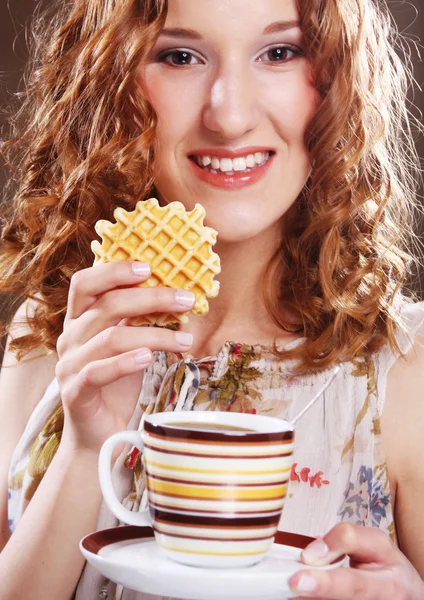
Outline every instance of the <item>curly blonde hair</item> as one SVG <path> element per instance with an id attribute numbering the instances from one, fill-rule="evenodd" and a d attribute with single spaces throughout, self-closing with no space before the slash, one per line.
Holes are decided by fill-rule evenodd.
<path id="1" fill-rule="evenodd" d="M 307 338 L 304 344 L 280 354 L 299 360 L 300 369 L 315 369 L 379 350 L 387 341 L 396 349 L 394 332 L 397 319 L 393 304 L 407 274 L 411 260 L 403 231 L 409 231 L 420 171 L 411 128 L 414 124 L 408 110 L 406 95 L 412 75 L 408 61 L 401 62 L 395 50 L 402 45 L 387 5 L 381 0 L 298 0 L 301 25 L 316 87 L 322 97 L 317 113 L 308 127 L 306 142 L 314 168 L 304 189 L 286 216 L 284 242 L 271 262 L 263 285 L 267 310 L 282 330 L 297 331 Z M 94 224 L 99 218 L 110 219 L 117 204 L 131 210 L 137 201 L 149 197 L 154 189 L 152 171 L 157 117 L 136 83 L 136 70 L 151 51 L 167 15 L 167 0 L 77 0 L 52 7 L 52 12 L 36 20 L 37 49 L 21 107 L 16 117 L 14 133 L 1 149 L 14 169 L 16 189 L 13 204 L 6 201 L 0 267 L 0 289 L 39 302 L 34 315 L 29 318 L 31 333 L 13 340 L 11 347 L 19 357 L 41 345 L 53 351 L 63 326 L 70 278 L 77 270 L 92 265 L 91 243 Z"/>

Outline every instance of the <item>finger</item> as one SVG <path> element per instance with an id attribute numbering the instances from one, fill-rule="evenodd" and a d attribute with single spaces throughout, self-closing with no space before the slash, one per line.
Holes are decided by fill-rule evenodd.
<path id="1" fill-rule="evenodd" d="M 293 593 L 299 594 L 304 598 L 308 598 L 332 600 L 385 600 L 389 598 L 396 598 L 397 589 L 390 570 L 370 571 L 345 568 L 338 568 L 331 571 L 307 570 L 298 572 L 289 579 L 289 586 Z"/>
<path id="2" fill-rule="evenodd" d="M 66 320 L 71 319 L 76 319 L 88 309 L 97 299 L 99 295 L 117 287 L 135 285 L 147 279 L 151 274 L 151 269 L 149 265 L 145 263 L 126 261 L 115 261 L 117 262 L 104 263 L 79 271 L 73 275 L 71 280 L 68 301 L 68 306 Z"/>
<path id="3" fill-rule="evenodd" d="M 180 313 L 189 311 L 194 306 L 196 298 L 192 292 L 185 290 L 180 290 L 160 286 L 152 288 L 137 288 L 115 289 L 104 294 L 81 316 L 73 322 L 68 324 L 64 335 L 58 341 L 58 351 L 61 356 L 69 347 L 83 344 L 104 330 L 119 324 L 123 319 L 156 313 Z"/>
<path id="4" fill-rule="evenodd" d="M 363 563 L 387 564 L 395 559 L 396 551 L 395 547 L 387 535 L 380 530 L 344 523 L 336 525 L 324 538 L 319 538 L 305 548 L 302 554 L 303 563 L 315 566 L 326 565 L 346 554 L 354 560 Z"/>
<path id="5" fill-rule="evenodd" d="M 195 304 L 196 298 L 193 292 L 182 289 L 177 289 L 161 286 L 154 287 L 136 287 L 124 289 L 112 290 L 102 295 L 94 305 L 89 309 L 95 313 L 94 318 L 101 318 L 106 324 L 111 323 L 116 324 L 123 319 L 158 313 L 186 312 L 191 310 Z"/>
<path id="6" fill-rule="evenodd" d="M 175 332 L 167 329 L 146 327 L 139 328 L 114 326 L 101 332 L 82 346 L 76 346 L 67 352 L 64 358 L 59 361 L 56 371 L 59 380 L 63 380 L 67 377 L 80 371 L 85 365 L 89 363 L 114 357 L 136 350 L 141 347 L 148 348 L 152 351 L 186 352 L 191 348 L 193 341 L 193 335 L 183 332 Z"/>
<path id="7" fill-rule="evenodd" d="M 150 350 L 146 348 L 140 348 L 140 349 L 104 360 L 95 361 L 88 364 L 76 375 L 68 380 L 61 393 L 61 397 L 64 404 L 71 408 L 76 405 L 81 408 L 88 404 L 97 395 L 101 388 L 135 372 L 147 367 L 152 362 L 152 354 Z"/>

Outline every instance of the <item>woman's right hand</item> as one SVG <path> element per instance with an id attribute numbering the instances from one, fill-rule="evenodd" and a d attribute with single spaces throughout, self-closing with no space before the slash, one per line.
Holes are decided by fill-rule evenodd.
<path id="1" fill-rule="evenodd" d="M 57 349 L 59 359 L 56 370 L 65 416 L 62 444 L 70 444 L 74 450 L 88 450 L 98 453 L 105 440 L 113 434 L 126 429 L 135 407 L 135 400 L 126 391 L 126 385 L 119 389 L 114 383 L 144 369 L 152 362 L 152 351 L 188 352 L 192 344 L 192 335 L 156 327 L 135 327 L 126 325 L 126 319 L 158 312 L 187 312 L 194 306 L 195 298 L 191 292 L 163 287 L 146 288 L 134 287 L 152 275 L 148 264 L 123 261 L 102 264 L 79 271 L 72 277 L 63 332 L 58 340 Z"/>

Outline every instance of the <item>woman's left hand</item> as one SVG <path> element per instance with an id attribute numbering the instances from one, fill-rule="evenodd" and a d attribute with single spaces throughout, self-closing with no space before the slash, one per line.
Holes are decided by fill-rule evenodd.
<path id="1" fill-rule="evenodd" d="M 390 598 L 397 600 L 424 600 L 424 582 L 414 567 L 382 531 L 365 527 L 347 524 L 338 524 L 326 536 L 317 540 L 308 546 L 302 554 L 303 561 L 306 565 L 315 566 L 327 565 L 346 554 L 350 557 L 350 568 L 338 568 L 331 571 L 303 570 L 292 576 L 289 582 L 291 590 L 298 595 L 297 600 L 309 599 L 322 600 L 386 600 Z"/>

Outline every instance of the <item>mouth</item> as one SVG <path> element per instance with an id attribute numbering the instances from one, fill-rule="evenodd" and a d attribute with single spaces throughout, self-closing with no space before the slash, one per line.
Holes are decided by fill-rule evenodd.
<path id="1" fill-rule="evenodd" d="M 204 171 L 216 175 L 223 174 L 227 176 L 242 175 L 248 174 L 266 165 L 276 152 L 270 150 L 266 152 L 256 152 L 234 158 L 226 157 L 220 158 L 216 156 L 206 155 L 190 155 L 188 158 Z"/>
<path id="2" fill-rule="evenodd" d="M 238 151 L 229 152 L 224 150 L 219 151 L 219 156 L 207 151 L 198 154 L 194 154 L 187 156 L 195 174 L 199 179 L 210 186 L 223 190 L 232 191 L 240 190 L 256 183 L 263 179 L 271 167 L 274 158 L 277 153 L 273 150 L 249 148 L 244 151 L 246 152 Z"/>

